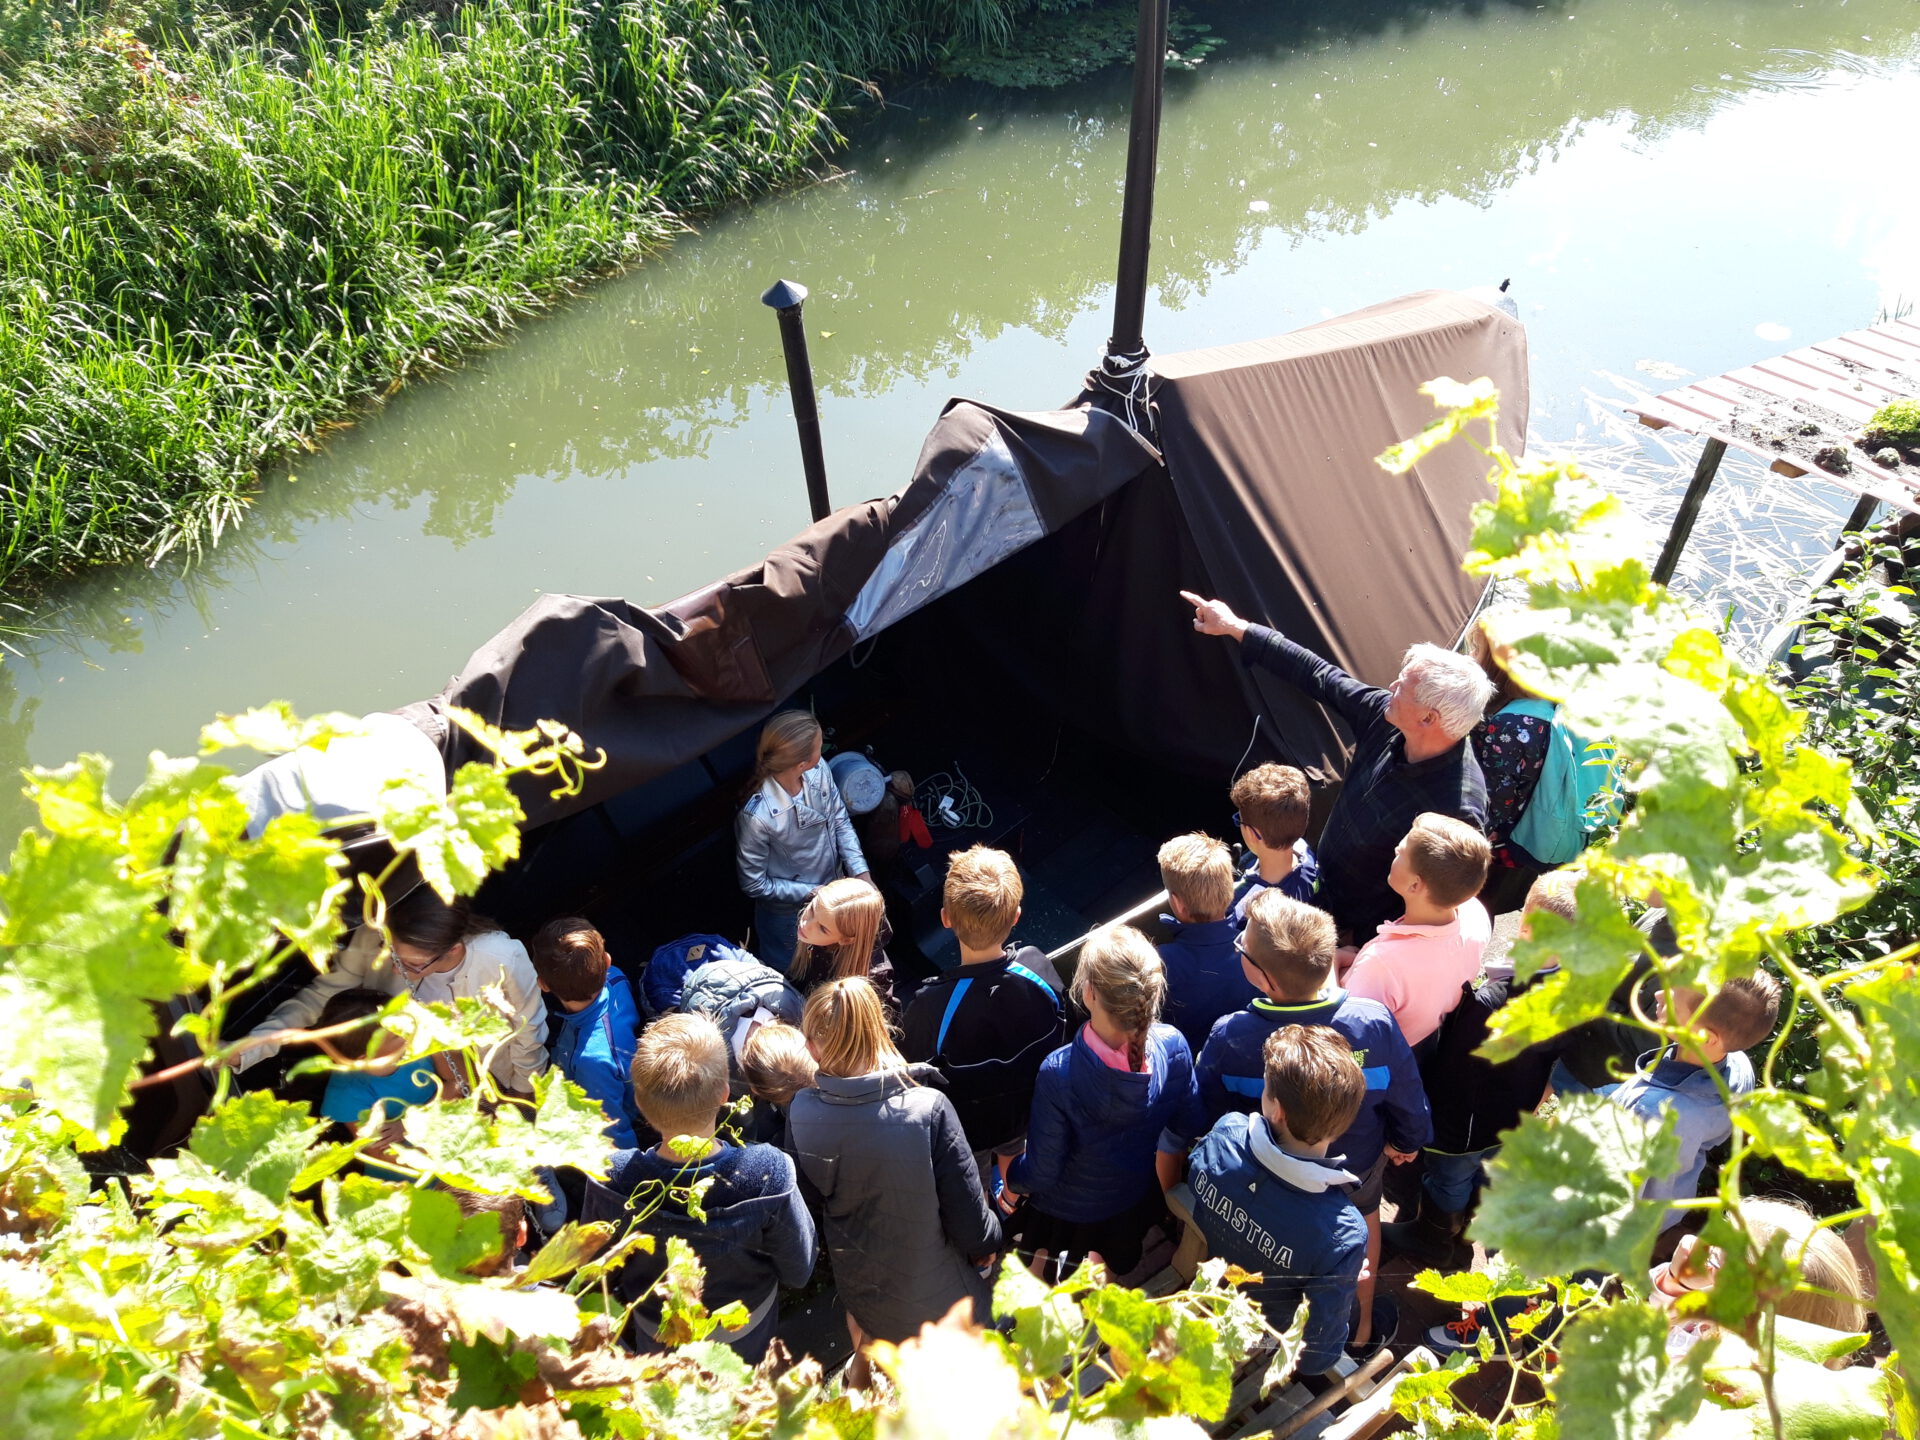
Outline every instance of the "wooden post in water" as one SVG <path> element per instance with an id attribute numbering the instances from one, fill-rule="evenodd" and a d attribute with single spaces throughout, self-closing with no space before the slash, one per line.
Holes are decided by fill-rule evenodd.
<path id="1" fill-rule="evenodd" d="M 1687 490 L 1684 495 L 1664 546 L 1652 572 L 1654 582 L 1665 585 L 1671 581 L 1681 554 L 1693 529 L 1699 511 L 1727 449 L 1726 442 L 1710 437 L 1706 442 Z"/>
<path id="2" fill-rule="evenodd" d="M 826 479 L 816 395 L 801 310 L 809 290 L 796 282 L 780 280 L 762 294 L 761 302 L 777 312 L 812 518 L 816 523 L 831 512 Z"/>
<path id="3" fill-rule="evenodd" d="M 1167 43 L 1169 0 L 1139 0 L 1133 89 L 1123 207 L 1114 326 L 1106 351 L 1110 357 L 1135 354 L 1144 348 L 1143 326 Z"/>

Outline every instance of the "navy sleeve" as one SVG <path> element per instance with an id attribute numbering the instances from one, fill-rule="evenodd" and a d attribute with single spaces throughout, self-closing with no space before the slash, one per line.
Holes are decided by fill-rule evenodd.
<path id="1" fill-rule="evenodd" d="M 1376 1046 L 1386 1055 L 1389 1069 L 1389 1083 L 1383 1108 L 1384 1112 L 1386 1144 L 1403 1153 L 1415 1152 L 1429 1144 L 1433 1137 L 1431 1114 L 1416 1060 L 1398 1026 L 1394 1023 L 1380 1027 L 1381 1037 Z"/>
<path id="2" fill-rule="evenodd" d="M 1366 1248 L 1363 1229 L 1360 1239 L 1337 1251 L 1325 1275 L 1310 1283 L 1307 1294 L 1308 1318 L 1303 1337 L 1303 1350 L 1295 1373 L 1318 1374 L 1338 1363 L 1349 1333 L 1351 1316 L 1356 1302 L 1358 1276 L 1364 1262 Z"/>
<path id="3" fill-rule="evenodd" d="M 1250 625 L 1240 645 L 1242 663 L 1270 671 L 1342 716 L 1357 735 L 1364 731 L 1384 712 L 1389 699 L 1387 691 L 1357 681 L 1336 666 L 1264 625 Z"/>
<path id="4" fill-rule="evenodd" d="M 1208 1133 L 1214 1124 L 1231 1106 L 1219 1072 L 1225 1049 L 1211 1037 L 1202 1048 L 1198 1060 L 1191 1062 L 1185 1096 L 1162 1135 L 1159 1150 L 1175 1153 L 1183 1152 Z"/>
<path id="5" fill-rule="evenodd" d="M 1044 1195 L 1059 1188 L 1069 1159 L 1072 1142 L 1072 1120 L 1067 1105 L 1066 1064 L 1055 1064 L 1051 1058 L 1041 1067 L 1036 1080 L 1025 1151 L 1011 1163 L 1007 1179 L 1009 1187 L 1018 1192 Z"/>
<path id="6" fill-rule="evenodd" d="M 903 1015 L 900 1048 L 903 1057 L 911 1062 L 927 1062 L 934 1058 L 939 1020 L 950 991 L 950 983 L 930 985 L 919 991 L 909 1003 Z"/>
<path id="7" fill-rule="evenodd" d="M 785 1182 L 781 1208 L 773 1214 L 766 1232 L 766 1248 L 780 1282 L 791 1289 L 807 1284 L 812 1274 L 816 1251 L 816 1237 L 814 1223 L 799 1185 L 797 1171 L 791 1159 L 775 1148 L 772 1153 L 778 1164 L 775 1169 Z"/>
<path id="8" fill-rule="evenodd" d="M 957 1114 L 945 1095 L 937 1095 L 931 1134 L 933 1168 L 942 1230 L 951 1246 L 968 1259 L 1000 1249 L 1003 1241 L 998 1217 L 989 1208 L 981 1188 L 979 1173 Z"/>

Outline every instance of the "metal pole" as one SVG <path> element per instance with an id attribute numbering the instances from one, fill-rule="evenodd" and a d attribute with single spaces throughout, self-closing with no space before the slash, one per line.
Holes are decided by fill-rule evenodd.
<path id="1" fill-rule="evenodd" d="M 1114 328 L 1106 350 L 1109 355 L 1127 355 L 1143 349 L 1143 328 L 1168 29 L 1168 0 L 1139 0 L 1133 90 L 1123 208 Z"/>
<path id="2" fill-rule="evenodd" d="M 816 397 L 802 314 L 808 290 L 796 282 L 781 280 L 764 292 L 760 300 L 777 313 L 812 517 L 815 522 L 825 518 L 831 510 L 827 486 Z"/>
<path id="3" fill-rule="evenodd" d="M 1682 500 L 1662 551 L 1652 573 L 1653 582 L 1665 585 L 1670 582 L 1680 557 L 1697 519 L 1698 513 L 1727 448 L 1726 442 L 1710 437 L 1706 442 L 1687 490 Z"/>

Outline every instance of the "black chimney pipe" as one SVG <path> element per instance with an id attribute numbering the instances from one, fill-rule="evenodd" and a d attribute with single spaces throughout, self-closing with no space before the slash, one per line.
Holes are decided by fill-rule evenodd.
<path id="1" fill-rule="evenodd" d="M 1168 32 L 1169 0 L 1139 0 L 1133 90 L 1123 207 L 1114 328 L 1106 350 L 1109 356 L 1134 354 L 1144 348 L 1143 325 Z"/>
<path id="2" fill-rule="evenodd" d="M 763 293 L 761 302 L 777 312 L 812 517 L 815 522 L 825 518 L 831 511 L 825 471 L 816 396 L 802 314 L 803 305 L 809 293 L 806 286 L 781 279 Z"/>

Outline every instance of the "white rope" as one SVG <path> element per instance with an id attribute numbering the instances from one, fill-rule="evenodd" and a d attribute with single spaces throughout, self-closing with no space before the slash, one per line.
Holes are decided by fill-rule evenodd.
<path id="1" fill-rule="evenodd" d="M 1088 377 L 1092 383 L 1121 398 L 1124 412 L 1118 417 L 1136 433 L 1145 433 L 1157 425 L 1156 409 L 1152 399 L 1152 378 L 1147 369 L 1149 353 L 1143 344 L 1139 349 L 1122 354 L 1104 353 L 1099 368 Z"/>

